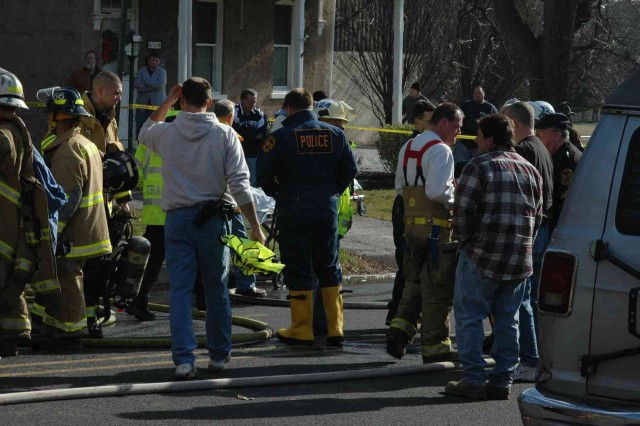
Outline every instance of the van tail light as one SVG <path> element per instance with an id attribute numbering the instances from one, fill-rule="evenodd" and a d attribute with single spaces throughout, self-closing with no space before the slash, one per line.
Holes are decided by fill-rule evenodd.
<path id="1" fill-rule="evenodd" d="M 574 254 L 563 252 L 547 251 L 544 256 L 542 267 L 539 288 L 538 305 L 539 311 L 559 315 L 569 315 L 571 310 L 574 286 L 577 267 L 577 260 Z"/>

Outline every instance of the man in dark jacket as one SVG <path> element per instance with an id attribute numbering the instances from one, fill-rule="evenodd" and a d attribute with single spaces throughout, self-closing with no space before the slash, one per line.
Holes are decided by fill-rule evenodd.
<path id="1" fill-rule="evenodd" d="M 343 305 L 341 293 L 342 273 L 338 263 L 338 196 L 346 189 L 357 173 L 357 166 L 346 136 L 339 128 L 319 121 L 316 114 L 312 111 L 312 96 L 306 89 L 298 88 L 288 93 L 283 102 L 288 117 L 283 123 L 284 127 L 276 131 L 264 141 L 258 154 L 257 181 L 267 195 L 275 196 L 279 231 L 279 242 L 282 260 L 286 266 L 283 272 L 285 281 L 290 290 L 291 327 L 277 331 L 277 337 L 286 344 L 314 344 L 314 334 L 312 329 L 313 313 L 313 287 L 312 268 L 318 278 L 328 323 L 327 345 L 343 347 Z"/>
<path id="2" fill-rule="evenodd" d="M 256 162 L 259 149 L 267 133 L 267 121 L 263 112 L 256 106 L 258 95 L 256 91 L 252 89 L 244 89 L 241 93 L 241 98 L 240 103 L 235 105 L 235 115 L 233 127 L 242 138 L 242 145 L 245 158 L 250 174 L 250 185 L 256 187 Z"/>
<path id="3" fill-rule="evenodd" d="M 540 140 L 534 135 L 534 110 L 527 102 L 517 102 L 505 109 L 505 115 L 511 119 L 514 125 L 514 131 L 516 143 L 515 151 L 532 164 L 541 175 L 543 187 L 543 219 L 534 241 L 533 250 L 533 275 L 527 278 L 524 291 L 524 295 L 519 312 L 519 327 L 520 363 L 513 376 L 513 380 L 518 382 L 523 381 L 530 382 L 534 381 L 539 359 L 536 334 L 538 281 L 544 252 L 550 238 L 549 219 L 552 210 L 553 194 L 553 164 L 548 151 Z"/>

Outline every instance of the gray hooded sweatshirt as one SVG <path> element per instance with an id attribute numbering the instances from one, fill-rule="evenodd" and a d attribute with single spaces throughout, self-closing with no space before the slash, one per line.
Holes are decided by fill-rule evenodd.
<path id="1" fill-rule="evenodd" d="M 140 143 L 146 144 L 148 148 L 160 155 L 162 159 L 162 168 L 163 186 L 162 207 L 164 211 L 201 204 L 209 200 L 216 200 L 223 196 L 227 187 L 239 207 L 252 202 L 249 180 L 249 173 L 240 142 L 236 133 L 230 126 L 220 123 L 214 113 L 197 113 L 181 112 L 172 123 L 155 122 L 148 118 L 141 130 L 139 137 Z"/>

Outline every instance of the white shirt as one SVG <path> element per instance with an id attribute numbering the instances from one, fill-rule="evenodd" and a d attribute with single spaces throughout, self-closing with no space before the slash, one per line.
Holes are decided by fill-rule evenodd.
<path id="1" fill-rule="evenodd" d="M 447 209 L 451 209 L 454 201 L 454 164 L 452 152 L 449 146 L 443 143 L 439 143 L 429 147 L 422 157 L 422 169 L 425 180 L 425 192 L 428 199 L 441 203 Z M 400 148 L 395 179 L 395 189 L 401 196 L 405 183 L 403 168 L 404 157 L 409 140 Z M 427 130 L 413 139 L 411 151 L 419 151 L 429 142 L 442 139 L 435 132 Z M 409 158 L 407 165 L 407 180 L 410 186 L 414 184 L 417 173 L 417 159 Z M 418 186 L 423 182 L 418 178 Z"/>

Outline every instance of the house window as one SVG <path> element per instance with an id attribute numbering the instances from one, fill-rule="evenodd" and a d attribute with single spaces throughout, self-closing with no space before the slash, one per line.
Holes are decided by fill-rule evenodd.
<path id="1" fill-rule="evenodd" d="M 193 74 L 207 79 L 211 83 L 213 91 L 217 93 L 221 93 L 222 47 L 222 2 L 217 0 L 199 0 L 194 4 L 193 21 L 193 34 L 195 45 L 192 66 Z"/>
<path id="2" fill-rule="evenodd" d="M 287 1 L 280 1 L 275 4 L 274 17 L 274 40 L 273 71 L 273 91 L 285 91 L 290 87 L 292 79 L 292 57 L 293 53 L 292 38 L 292 28 L 293 2 Z"/>

